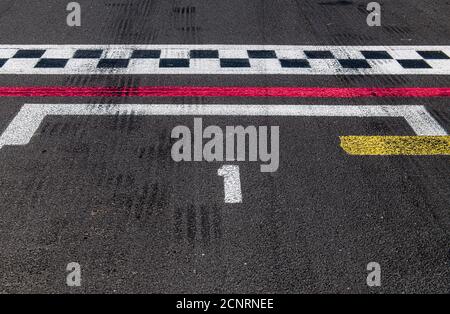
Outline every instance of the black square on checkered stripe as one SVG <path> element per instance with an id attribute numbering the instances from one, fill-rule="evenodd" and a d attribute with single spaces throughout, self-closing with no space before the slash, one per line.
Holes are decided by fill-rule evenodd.
<path id="1" fill-rule="evenodd" d="M 80 49 L 75 52 L 73 58 L 80 59 L 99 59 L 101 56 L 103 52 L 103 50 L 95 50 L 89 49 L 91 50 Z"/>
<path id="2" fill-rule="evenodd" d="M 44 54 L 46 50 L 22 50 L 22 49 L 17 51 L 13 58 L 41 58 L 43 54 Z"/>
<path id="3" fill-rule="evenodd" d="M 424 69 L 431 68 L 431 67 L 428 63 L 421 59 L 404 59 L 402 60 L 397 60 L 403 68 L 408 69 Z"/>
<path id="4" fill-rule="evenodd" d="M 0 59 L 0 68 L 6 63 L 8 59 Z"/>
<path id="5" fill-rule="evenodd" d="M 35 68 L 64 68 L 66 65 L 68 61 L 68 59 L 61 59 L 47 58 L 43 58 L 45 59 L 40 59 L 38 63 L 36 64 Z"/>
<path id="6" fill-rule="evenodd" d="M 359 69 L 360 68 L 371 68 L 370 64 L 364 59 L 338 59 L 339 62 L 343 68 Z"/>
<path id="7" fill-rule="evenodd" d="M 185 68 L 189 67 L 190 64 L 189 59 L 160 59 L 159 67 L 162 68 Z"/>
<path id="8" fill-rule="evenodd" d="M 361 54 L 367 59 L 393 59 L 391 55 L 386 51 L 361 51 Z"/>
<path id="9" fill-rule="evenodd" d="M 249 59 L 241 58 L 240 59 L 236 58 L 235 59 L 223 58 L 225 59 L 220 59 L 220 66 L 223 68 L 249 68 L 250 66 L 250 64 Z"/>
<path id="10" fill-rule="evenodd" d="M 134 50 L 132 54 L 131 58 L 140 59 L 156 59 L 160 58 L 161 52 L 161 50 Z"/>
<path id="11" fill-rule="evenodd" d="M 190 50 L 190 58 L 196 58 L 215 59 L 219 58 L 219 54 L 218 50 Z"/>
<path id="12" fill-rule="evenodd" d="M 324 50 L 322 51 L 318 50 L 320 51 L 304 51 L 305 55 L 310 59 L 333 59 L 335 58 L 331 51 Z"/>
<path id="13" fill-rule="evenodd" d="M 280 59 L 280 61 L 281 67 L 286 68 L 309 68 L 311 67 L 309 63 L 306 59 Z"/>
<path id="14" fill-rule="evenodd" d="M 129 59 L 101 59 L 98 64 L 97 67 L 100 68 L 127 68 L 129 63 Z"/>
<path id="15" fill-rule="evenodd" d="M 262 59 L 275 59 L 277 58 L 276 54 L 274 50 L 247 50 L 249 58 Z"/>
<path id="16" fill-rule="evenodd" d="M 417 51 L 417 53 L 425 59 L 450 59 L 444 52 L 440 51 Z"/>

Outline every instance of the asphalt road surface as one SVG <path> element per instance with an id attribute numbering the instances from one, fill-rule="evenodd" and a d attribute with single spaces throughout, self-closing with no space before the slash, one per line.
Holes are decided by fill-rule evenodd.
<path id="1" fill-rule="evenodd" d="M 449 88 L 450 84 L 450 37 L 450 1 L 382 0 L 382 26 L 367 27 L 367 1 L 306 0 L 302 1 L 182 0 L 79 0 L 82 12 L 81 27 L 67 27 L 66 0 L 1 0 L 0 7 L 0 70 L 0 185 L 0 292 L 5 293 L 449 293 L 450 179 L 449 154 L 351 155 L 340 146 L 341 136 L 445 136 L 450 130 Z M 315 73 L 316 58 L 310 56 L 311 73 L 269 73 L 273 67 L 251 60 L 251 67 L 231 73 L 221 73 L 228 59 L 214 73 L 208 74 L 209 67 L 190 61 L 194 69 L 190 73 L 182 67 L 137 73 L 127 61 L 125 69 L 91 73 L 89 68 L 74 65 L 58 55 L 61 45 L 90 45 L 88 50 L 106 51 L 111 44 L 121 52 L 130 45 L 149 45 L 163 55 L 177 52 L 178 44 L 191 50 L 217 45 L 248 50 L 267 56 L 267 49 L 252 49 L 249 45 L 270 45 L 279 58 L 280 45 L 308 46 L 307 50 L 334 50 L 329 46 L 359 46 L 368 51 L 407 45 L 414 51 L 434 51 L 433 56 L 422 54 L 430 69 L 388 66 L 376 74 L 352 69 L 337 73 L 339 69 L 326 65 Z M 203 126 L 279 126 L 279 169 L 275 172 L 260 172 L 260 162 L 241 161 L 231 162 L 174 162 L 171 156 L 172 130 L 181 124 L 193 129 L 194 117 L 203 117 Z M 222 95 L 214 97 L 189 93 L 196 87 L 316 88 L 317 93 L 333 86 L 335 97 L 272 96 L 266 89 L 266 95 Z M 409 120 L 401 116 L 271 115 L 268 104 L 285 108 L 316 108 L 322 106 L 355 108 L 396 108 L 404 106 Z M 216 174 L 223 165 L 238 165 L 242 202 L 224 202 L 224 178 Z M 43 62 L 62 62 L 55 73 L 41 71 L 17 52 L 48 50 L 27 45 L 51 45 L 56 55 Z M 175 107 L 180 113 L 145 115 L 131 109 L 127 114 L 98 115 L 100 103 L 118 113 L 121 104 L 164 105 L 164 113 Z M 217 106 L 238 105 L 240 114 L 180 114 L 188 104 Z M 345 88 L 399 88 L 401 96 L 342 97 Z M 28 109 L 27 104 L 43 104 L 35 108 L 74 108 L 74 113 L 40 115 L 38 109 L 15 125 L 11 122 Z M 119 89 L 156 86 L 170 88 L 167 94 L 136 96 Z M 68 287 L 66 266 L 73 261 L 81 266 L 81 287 Z M 381 286 L 367 286 L 368 264 L 375 261 L 381 268 Z M 439 97 L 401 95 L 403 88 L 422 90 L 441 88 Z M 92 87 L 112 87 L 120 92 L 82 96 L 79 91 Z M 437 128 L 408 116 L 416 108 L 423 108 Z M 38 120 L 37 128 L 25 144 L 13 144 Z M 74 88 L 63 94 L 41 91 L 41 87 Z M 245 114 L 250 105 L 259 106 L 260 115 Z M 88 104 L 92 114 L 80 115 L 81 104 Z M 178 86 L 185 88 L 181 96 L 169 91 Z M 417 58 L 396 56 L 391 61 Z M 173 49 L 154 48 L 170 44 Z M 173 62 L 173 55 L 160 62 Z M 229 50 L 229 55 L 243 51 Z"/>

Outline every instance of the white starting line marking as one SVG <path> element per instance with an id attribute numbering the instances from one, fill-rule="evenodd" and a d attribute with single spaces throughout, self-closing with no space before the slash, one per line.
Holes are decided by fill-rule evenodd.
<path id="1" fill-rule="evenodd" d="M 283 74 L 306 75 L 359 75 L 363 74 L 426 75 L 450 75 L 450 46 L 299 46 L 277 45 L 0 45 L 0 74 L 171 74 Z"/>
<path id="2" fill-rule="evenodd" d="M 438 136 L 447 135 L 447 133 L 423 106 L 410 105 L 394 106 L 367 106 L 333 105 L 204 105 L 144 104 L 25 104 L 14 118 L 0 137 L 0 148 L 6 145 L 27 145 L 46 116 L 78 116 L 135 115 L 150 116 L 155 115 L 180 116 L 184 115 L 197 116 L 207 115 L 212 116 L 275 116 L 330 117 L 403 117 L 417 135 L 426 136 Z"/>

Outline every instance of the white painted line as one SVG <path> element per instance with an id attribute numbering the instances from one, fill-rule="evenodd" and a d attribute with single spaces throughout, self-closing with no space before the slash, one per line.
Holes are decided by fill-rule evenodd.
<path id="1" fill-rule="evenodd" d="M 218 171 L 218 175 L 224 177 L 224 199 L 225 203 L 242 203 L 242 197 L 240 177 L 239 166 L 229 165 L 223 165 Z"/>
<path id="2" fill-rule="evenodd" d="M 426 136 L 438 136 L 447 135 L 447 133 L 423 106 L 410 105 L 396 106 L 362 106 L 340 105 L 229 105 L 225 104 L 219 105 L 201 105 L 197 104 L 191 105 L 167 104 L 25 104 L 18 113 L 0 137 L 0 148 L 6 145 L 27 145 L 46 116 L 59 116 L 118 115 L 159 116 L 163 115 L 172 116 L 181 116 L 185 115 L 196 116 L 271 116 L 334 117 L 403 117 L 417 135 Z"/>

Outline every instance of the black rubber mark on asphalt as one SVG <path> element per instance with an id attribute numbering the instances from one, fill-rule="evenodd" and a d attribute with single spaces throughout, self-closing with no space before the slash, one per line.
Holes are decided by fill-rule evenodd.
<path id="1" fill-rule="evenodd" d="M 191 50 L 190 53 L 190 58 L 210 58 L 215 59 L 219 58 L 219 55 L 218 50 Z"/>
<path id="2" fill-rule="evenodd" d="M 129 59 L 101 59 L 98 64 L 97 67 L 100 68 L 127 68 L 129 63 Z"/>
<path id="3" fill-rule="evenodd" d="M 393 59 L 391 55 L 388 52 L 384 51 L 361 51 L 362 55 L 367 59 Z"/>
<path id="4" fill-rule="evenodd" d="M 250 63 L 248 59 L 220 59 L 220 66 L 224 68 L 237 68 L 250 67 Z"/>
<path id="5" fill-rule="evenodd" d="M 425 59 L 450 59 L 444 52 L 440 51 L 417 51 L 417 53 L 423 57 Z"/>
<path id="6" fill-rule="evenodd" d="M 351 1 L 345 0 L 337 0 L 339 1 L 334 1 L 320 2 L 319 5 L 331 5 L 329 6 L 336 5 L 351 5 L 355 2 Z"/>
<path id="7" fill-rule="evenodd" d="M 408 60 L 410 59 L 406 59 L 402 60 L 397 60 L 403 68 L 410 69 L 415 69 L 422 68 L 426 69 L 427 68 L 431 68 L 431 67 L 428 63 L 423 60 L 418 59 L 414 59 Z"/>
<path id="8" fill-rule="evenodd" d="M 77 50 L 74 55 L 73 58 L 83 59 L 88 58 L 100 58 L 102 54 L 103 50 Z"/>
<path id="9" fill-rule="evenodd" d="M 175 208 L 173 215 L 173 226 L 174 236 L 178 241 L 183 242 L 186 240 L 191 244 L 197 244 L 200 240 L 204 245 L 208 245 L 222 238 L 222 220 L 220 207 L 214 205 L 196 204 L 189 203 L 184 207 Z"/>
<path id="10" fill-rule="evenodd" d="M 160 58 L 161 52 L 161 50 L 134 50 L 132 54 L 131 58 L 142 59 L 156 59 Z"/>
<path id="11" fill-rule="evenodd" d="M 187 210 L 186 217 L 186 234 L 188 239 L 190 243 L 195 243 L 197 225 L 196 220 L 196 207 L 192 204 L 191 203 Z"/>
<path id="12" fill-rule="evenodd" d="M 338 59 L 339 63 L 341 64 L 343 68 L 350 68 L 354 69 L 359 68 L 371 68 L 371 67 L 367 61 L 363 59 Z"/>
<path id="13" fill-rule="evenodd" d="M 310 59 L 334 59 L 334 56 L 331 51 L 304 51 L 305 55 Z"/>
<path id="14" fill-rule="evenodd" d="M 183 27 L 177 28 L 178 31 L 187 32 L 197 32 L 201 30 L 201 27 L 195 26 L 191 26 L 193 27 L 187 26 L 189 27 Z"/>
<path id="15" fill-rule="evenodd" d="M 271 50 L 248 50 L 248 54 L 250 58 L 261 59 L 276 59 L 277 57 L 275 51 Z"/>
<path id="16" fill-rule="evenodd" d="M 18 50 L 14 56 L 12 57 L 15 58 L 41 58 L 43 54 L 44 54 L 46 50 Z"/>
<path id="17" fill-rule="evenodd" d="M 311 67 L 308 61 L 304 59 L 280 59 L 281 67 L 286 68 L 309 68 Z"/>
<path id="18" fill-rule="evenodd" d="M 189 59 L 160 59 L 159 67 L 162 68 L 180 68 L 189 67 Z"/>
<path id="19" fill-rule="evenodd" d="M 36 64 L 35 68 L 64 68 L 66 65 L 68 61 L 68 59 L 56 59 L 48 58 L 46 59 L 42 59 Z"/>
<path id="20" fill-rule="evenodd" d="M 411 29 L 408 27 L 399 26 L 391 25 L 388 25 L 381 27 L 389 33 L 392 34 L 406 35 L 405 34 L 411 33 Z"/>
<path id="21" fill-rule="evenodd" d="M 0 59 L 0 68 L 6 63 L 8 59 Z"/>
<path id="22" fill-rule="evenodd" d="M 192 6 L 193 7 L 175 7 L 171 10 L 175 13 L 180 14 L 194 14 L 196 10 L 196 7 Z"/>

